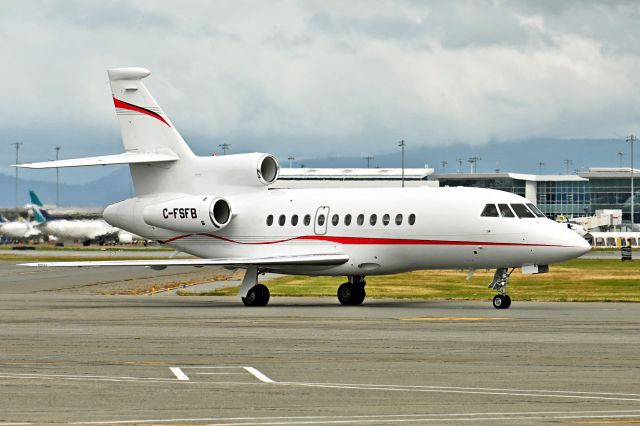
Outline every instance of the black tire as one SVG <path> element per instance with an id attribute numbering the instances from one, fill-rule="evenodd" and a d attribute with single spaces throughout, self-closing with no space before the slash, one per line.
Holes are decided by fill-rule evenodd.
<path id="1" fill-rule="evenodd" d="M 510 296 L 506 295 L 503 296 L 504 299 L 502 307 L 502 309 L 508 309 L 511 305 L 511 300 Z"/>
<path id="2" fill-rule="evenodd" d="M 259 293 L 260 297 L 259 298 L 259 304 L 256 306 L 265 306 L 268 304 L 270 297 L 270 293 L 268 287 L 262 284 L 257 284 L 255 287 Z"/>
<path id="3" fill-rule="evenodd" d="M 496 295 L 493 299 L 492 304 L 493 302 L 493 307 L 497 309 L 504 309 L 505 301 L 504 297 L 501 295 Z"/>
<path id="4" fill-rule="evenodd" d="M 250 289 L 246 296 L 242 297 L 242 301 L 245 306 L 265 306 L 268 302 L 270 297 L 270 293 L 267 287 L 262 284 L 258 284 Z"/>
<path id="5" fill-rule="evenodd" d="M 354 295 L 355 291 L 355 287 L 353 284 L 346 282 L 348 283 L 344 283 L 338 288 L 337 295 L 339 302 L 343 305 L 351 305 Z"/>
<path id="6" fill-rule="evenodd" d="M 356 287 L 354 293 L 353 298 L 350 304 L 355 306 L 360 305 L 362 304 L 365 299 L 366 295 L 366 290 L 362 287 Z"/>

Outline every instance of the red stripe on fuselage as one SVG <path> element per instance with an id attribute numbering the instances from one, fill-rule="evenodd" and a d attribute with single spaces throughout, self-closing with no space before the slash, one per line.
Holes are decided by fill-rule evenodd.
<path id="1" fill-rule="evenodd" d="M 159 120 L 168 126 L 171 127 L 170 125 L 163 117 L 156 113 L 147 109 L 126 102 L 118 99 L 114 95 L 113 99 L 115 107 L 128 110 L 138 112 L 150 116 Z"/>
<path id="2" fill-rule="evenodd" d="M 526 247 L 530 246 L 545 247 L 565 247 L 558 245 L 536 244 L 500 242 L 472 241 L 442 240 L 403 239 L 385 238 L 353 237 L 328 236 L 324 235 L 308 235 L 279 240 L 251 242 L 242 242 L 207 233 L 200 233 L 196 234 L 190 234 L 173 237 L 164 241 L 164 243 L 169 243 L 181 239 L 201 235 L 231 243 L 247 245 L 266 245 L 275 244 L 298 240 L 307 240 L 331 242 L 346 245 L 447 245 L 470 246 L 522 246 Z"/>

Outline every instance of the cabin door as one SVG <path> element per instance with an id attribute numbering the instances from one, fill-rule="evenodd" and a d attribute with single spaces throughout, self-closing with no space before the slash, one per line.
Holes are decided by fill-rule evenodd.
<path id="1" fill-rule="evenodd" d="M 316 235 L 325 235 L 327 231 L 327 227 L 329 219 L 329 210 L 330 210 L 328 206 L 322 206 L 317 209 L 314 224 L 314 231 Z"/>

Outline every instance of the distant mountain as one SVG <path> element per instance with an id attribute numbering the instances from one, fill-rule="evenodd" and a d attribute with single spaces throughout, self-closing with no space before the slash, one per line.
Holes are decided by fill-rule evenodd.
<path id="1" fill-rule="evenodd" d="M 456 159 L 461 158 L 464 172 L 469 172 L 470 164 L 466 161 L 473 156 L 482 157 L 478 163 L 477 172 L 494 172 L 497 168 L 504 172 L 538 173 L 539 167 L 538 162 L 545 162 L 541 169 L 543 174 L 560 174 L 566 172 L 565 158 L 573 162 L 568 166 L 571 174 L 577 169 L 585 169 L 591 167 L 617 167 L 619 163 L 618 151 L 626 152 L 623 158 L 625 167 L 629 165 L 629 147 L 623 140 L 588 140 L 529 139 L 524 141 L 493 143 L 481 146 L 455 145 L 435 148 L 423 147 L 413 147 L 408 140 L 405 155 L 405 167 L 420 168 L 428 165 L 438 172 L 443 172 L 442 161 L 448 161 L 445 170 L 449 172 L 456 172 L 459 166 Z M 133 193 L 129 172 L 127 166 L 116 166 L 111 173 L 101 178 L 82 184 L 60 184 L 60 205 L 89 206 L 103 206 L 125 198 L 131 197 Z M 22 205 L 28 202 L 27 190 L 35 190 L 45 204 L 55 204 L 55 183 L 40 180 L 20 179 L 19 204 Z M 295 161 L 292 167 L 366 167 L 366 160 L 360 157 L 347 156 L 331 158 L 313 158 Z M 0 207 L 11 207 L 15 205 L 14 177 L 0 174 Z M 401 161 L 400 150 L 398 147 L 394 152 L 379 154 L 364 153 L 374 156 L 370 167 L 400 167 Z M 91 174 L 91 169 L 77 175 L 78 181 Z M 288 167 L 289 163 L 285 157 L 280 159 L 281 167 Z"/>
<path id="2" fill-rule="evenodd" d="M 629 146 L 622 140 L 587 139 L 583 140 L 530 139 L 524 141 L 502 142 L 478 146 L 456 145 L 435 148 L 425 147 L 412 147 L 411 142 L 407 141 L 405 156 L 405 166 L 420 168 L 426 165 L 435 168 L 438 173 L 443 171 L 442 160 L 448 163 L 444 169 L 449 172 L 458 172 L 459 163 L 455 160 L 462 159 L 462 168 L 465 173 L 470 171 L 469 158 L 475 156 L 480 157 L 477 167 L 477 172 L 494 172 L 497 168 L 504 172 L 538 173 L 540 168 L 537 162 L 543 162 L 542 174 L 564 174 L 566 170 L 565 159 L 571 160 L 569 167 L 570 173 L 591 167 L 619 167 L 619 157 L 616 152 L 622 151 L 626 153 L 623 157 L 624 166 L 629 166 Z M 332 158 L 314 158 L 294 161 L 293 167 L 362 167 L 366 167 L 367 161 L 361 157 L 336 157 Z M 362 154 L 375 157 L 370 162 L 370 167 L 400 167 L 401 163 L 400 147 L 395 152 L 379 154 L 366 153 Z M 288 167 L 288 161 L 281 159 L 281 166 Z"/>
<path id="3" fill-rule="evenodd" d="M 132 184 L 127 166 L 114 168 L 112 173 L 102 178 L 83 184 L 60 184 L 60 204 L 78 206 L 103 206 L 132 196 Z M 56 183 L 52 182 L 19 178 L 18 204 L 21 206 L 29 202 L 28 190 L 32 190 L 36 192 L 43 203 L 54 205 L 56 200 Z M 15 207 L 15 177 L 0 174 L 0 207 Z"/>

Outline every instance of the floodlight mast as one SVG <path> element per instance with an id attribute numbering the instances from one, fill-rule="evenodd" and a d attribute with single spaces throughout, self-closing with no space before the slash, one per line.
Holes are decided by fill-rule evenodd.
<path id="1" fill-rule="evenodd" d="M 629 142 L 631 145 L 631 154 L 630 152 L 631 160 L 631 222 L 631 229 L 633 232 L 634 222 L 634 209 L 635 211 L 634 204 L 635 199 L 634 180 L 634 143 L 637 139 L 636 135 L 631 134 L 626 138 L 626 142 Z"/>
<path id="2" fill-rule="evenodd" d="M 18 192 L 18 171 L 19 167 L 15 167 L 15 201 L 16 215 L 19 216 Z M 24 143 L 20 142 L 15 142 L 11 144 L 15 146 L 16 155 L 15 153 L 15 165 L 19 164 L 19 150 L 20 146 Z"/>
<path id="3" fill-rule="evenodd" d="M 367 156 L 363 157 L 367 162 L 367 168 L 370 168 L 370 161 L 374 159 L 374 157 L 372 156 Z"/>
<path id="4" fill-rule="evenodd" d="M 59 168 L 56 168 L 56 206 L 59 206 Z M 61 147 L 56 145 L 55 149 L 56 153 L 56 161 L 59 160 L 59 154 Z"/>
<path id="5" fill-rule="evenodd" d="M 402 168 L 402 185 L 403 189 L 405 185 L 404 179 L 405 181 L 405 169 L 404 171 L 405 165 L 404 157 L 405 153 L 405 145 L 406 145 L 404 140 L 402 140 L 398 142 L 398 146 L 401 147 L 402 157 L 402 164 L 401 162 Z"/>

